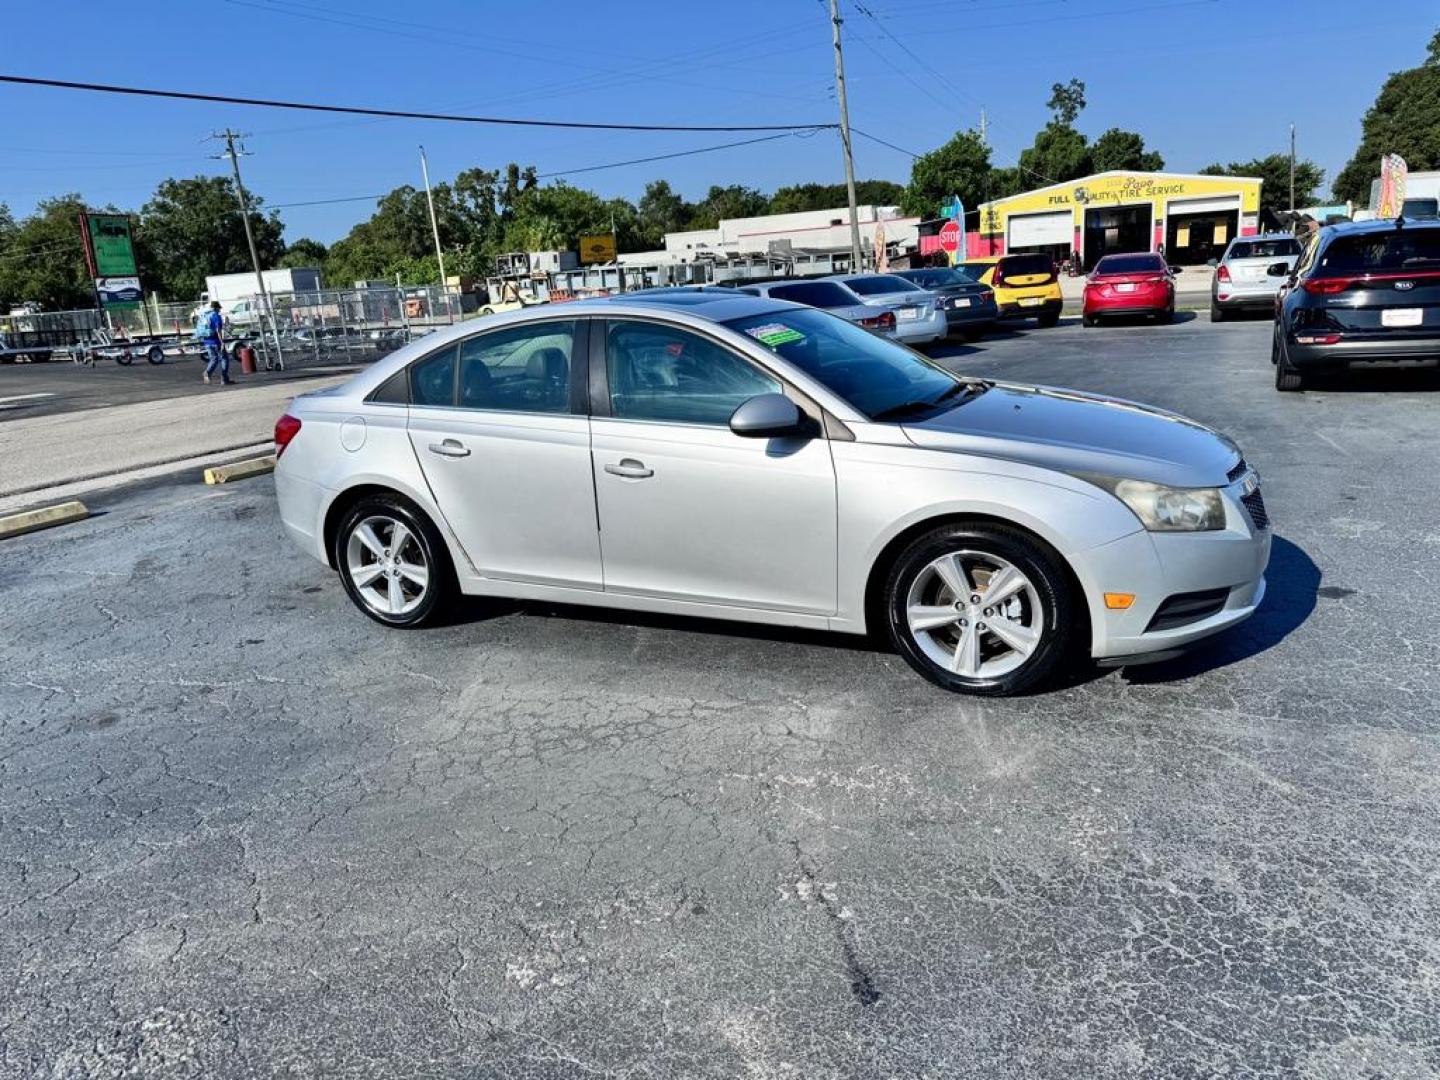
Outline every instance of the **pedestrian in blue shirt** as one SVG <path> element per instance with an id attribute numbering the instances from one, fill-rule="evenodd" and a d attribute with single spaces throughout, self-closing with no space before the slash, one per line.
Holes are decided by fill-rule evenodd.
<path id="1" fill-rule="evenodd" d="M 211 375 L 218 367 L 223 385 L 228 385 L 234 382 L 229 376 L 229 357 L 223 346 L 222 336 L 224 319 L 221 313 L 221 304 L 214 300 L 211 305 L 211 311 L 205 315 L 202 327 L 202 339 L 208 359 L 202 380 L 208 385 L 211 381 Z"/>

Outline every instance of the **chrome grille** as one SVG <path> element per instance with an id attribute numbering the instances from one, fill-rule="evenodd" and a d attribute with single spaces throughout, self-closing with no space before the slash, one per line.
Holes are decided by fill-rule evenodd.
<path id="1" fill-rule="evenodd" d="M 1257 530 L 1269 529 L 1270 523 L 1261 491 L 1257 488 L 1255 490 L 1244 496 L 1240 500 L 1245 507 L 1251 518 L 1254 525 Z"/>
<path id="2" fill-rule="evenodd" d="M 1234 467 L 1230 469 L 1227 475 L 1227 483 L 1233 483 L 1245 475 L 1249 468 L 1248 464 L 1242 457 Z"/>

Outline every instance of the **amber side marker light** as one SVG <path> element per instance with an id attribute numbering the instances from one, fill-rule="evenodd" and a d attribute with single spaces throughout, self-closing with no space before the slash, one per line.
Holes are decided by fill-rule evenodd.
<path id="1" fill-rule="evenodd" d="M 1132 606 L 1136 598 L 1134 594 L 1118 593 L 1104 593 L 1105 606 L 1112 610 L 1126 610 Z"/>

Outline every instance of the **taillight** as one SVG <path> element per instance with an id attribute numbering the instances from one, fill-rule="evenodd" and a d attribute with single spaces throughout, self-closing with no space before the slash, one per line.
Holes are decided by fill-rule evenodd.
<path id="1" fill-rule="evenodd" d="M 1229 282 L 1231 277 L 1227 267 L 1223 263 L 1217 267 L 1216 276 L 1217 280 L 1221 282 Z"/>
<path id="2" fill-rule="evenodd" d="M 289 444 L 299 432 L 302 426 L 301 420 L 289 414 L 284 414 L 277 420 L 274 430 L 275 454 L 277 461 Z"/>
<path id="3" fill-rule="evenodd" d="M 885 311 L 876 316 L 863 318 L 858 322 L 860 326 L 871 329 L 878 329 L 893 330 L 896 325 L 896 318 L 893 312 Z"/>
<path id="4" fill-rule="evenodd" d="M 992 275 L 992 287 L 1001 287 L 1004 283 L 1004 275 L 999 264 L 996 264 Z"/>
<path id="5" fill-rule="evenodd" d="M 1351 277 L 1336 277 L 1334 278 L 1312 278 L 1302 282 L 1302 289 L 1314 295 L 1328 295 L 1337 294 L 1344 291 L 1353 285 L 1359 279 Z"/>

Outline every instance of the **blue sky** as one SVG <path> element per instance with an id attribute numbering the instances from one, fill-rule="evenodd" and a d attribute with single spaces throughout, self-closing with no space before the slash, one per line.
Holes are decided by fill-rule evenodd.
<path id="1" fill-rule="evenodd" d="M 67 4 L 11 4 L 0 71 L 13 74 L 347 104 L 547 118 L 666 123 L 804 123 L 836 119 L 827 0 L 670 0 L 381 3 L 359 0 L 152 0 L 124 7 L 81 0 Z M 1363 8 L 1348 0 L 872 0 L 861 8 L 844 0 L 852 123 L 914 153 L 929 150 L 988 111 L 996 164 L 1009 164 L 1044 120 L 1051 82 L 1083 78 L 1089 103 L 1078 125 L 1092 137 L 1114 125 L 1139 131 L 1176 172 L 1286 149 L 1289 122 L 1298 124 L 1300 153 L 1335 175 L 1358 142 L 1360 118 L 1388 73 L 1419 64 L 1440 8 L 1418 3 Z M 424 142 L 436 181 L 471 166 L 497 168 L 514 159 L 553 172 L 732 141 L 740 135 L 548 131 L 344 118 L 0 85 L 0 199 L 19 216 L 48 194 L 79 190 L 91 203 L 139 207 L 162 178 L 222 171 L 205 136 L 228 125 L 249 133 L 246 181 L 269 205 L 370 195 L 419 180 L 417 145 Z M 768 191 L 782 184 L 842 178 L 838 140 L 825 132 L 669 161 L 575 175 L 570 180 L 609 196 L 638 197 L 647 181 L 662 176 L 692 199 L 713 183 L 743 183 Z M 366 201 L 283 209 L 288 236 L 334 241 L 371 211 Z M 909 157 L 857 137 L 857 175 L 906 181 Z M 1319 57 L 1322 80 L 1296 66 Z"/>

